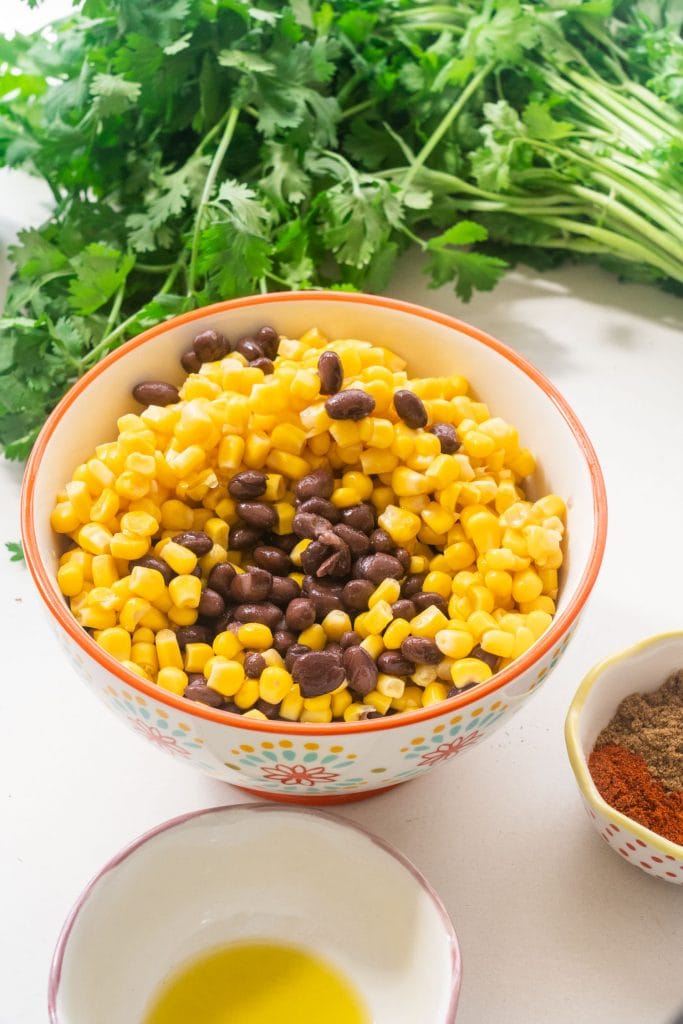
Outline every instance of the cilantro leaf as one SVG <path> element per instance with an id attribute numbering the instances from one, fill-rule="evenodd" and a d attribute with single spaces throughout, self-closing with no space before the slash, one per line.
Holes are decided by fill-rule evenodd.
<path id="1" fill-rule="evenodd" d="M 107 302 L 118 288 L 124 283 L 135 262 L 133 256 L 97 243 L 92 243 L 70 261 L 76 276 L 69 281 L 70 305 L 77 314 L 86 315 L 94 312 Z"/>
<path id="2" fill-rule="evenodd" d="M 5 546 L 10 556 L 9 560 L 12 562 L 25 562 L 24 550 L 21 541 L 16 542 L 6 542 Z"/>

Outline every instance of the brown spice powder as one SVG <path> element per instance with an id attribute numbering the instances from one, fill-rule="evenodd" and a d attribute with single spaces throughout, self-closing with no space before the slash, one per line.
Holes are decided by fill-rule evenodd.
<path id="1" fill-rule="evenodd" d="M 683 669 L 672 674 L 660 688 L 648 694 L 633 694 L 623 700 L 610 724 L 600 733 L 595 745 L 595 750 L 611 744 L 620 746 L 643 758 L 653 777 L 661 782 L 665 789 L 672 791 L 683 791 Z"/>

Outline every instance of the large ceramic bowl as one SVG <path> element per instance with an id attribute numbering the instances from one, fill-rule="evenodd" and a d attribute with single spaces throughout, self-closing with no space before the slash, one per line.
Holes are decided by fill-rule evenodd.
<path id="1" fill-rule="evenodd" d="M 51 1024 L 130 1024 L 141 1021 L 154 995 L 167 976 L 207 951 L 238 943 L 264 942 L 303 949 L 328 963 L 348 979 L 367 1007 L 370 1019 L 377 1024 L 454 1024 L 460 986 L 461 964 L 457 938 L 445 908 L 419 871 L 389 844 L 353 824 L 319 812 L 258 804 L 209 809 L 181 816 L 147 833 L 109 862 L 83 892 L 64 927 L 56 949 L 49 982 L 49 1007 Z"/>
<path id="2" fill-rule="evenodd" d="M 570 761 L 585 808 L 593 825 L 605 842 L 628 863 L 640 868 L 649 875 L 677 884 L 683 884 L 683 847 L 660 836 L 610 806 L 601 796 L 591 777 L 587 762 L 600 732 L 609 724 L 622 700 L 634 693 L 649 693 L 660 687 L 671 673 L 683 667 L 683 632 L 671 632 L 648 638 L 600 662 L 587 675 L 576 692 L 568 712 L 565 725 L 565 738 Z"/>
<path id="3" fill-rule="evenodd" d="M 606 508 L 603 480 L 593 448 L 575 415 L 553 386 L 532 365 L 492 337 L 451 317 L 403 302 L 361 294 L 310 292 L 264 295 L 222 303 L 181 316 L 145 332 L 105 358 L 73 387 L 51 416 L 36 443 L 26 471 L 22 508 L 22 529 L 27 561 L 61 644 L 88 685 L 118 717 L 160 750 L 213 776 L 271 798 L 322 803 L 353 799 L 417 776 L 475 746 L 514 714 L 545 680 L 563 654 L 597 576 L 605 544 Z M 442 703 L 386 719 L 324 725 L 249 720 L 179 698 L 132 674 L 100 648 L 74 620 L 55 582 L 61 540 L 51 531 L 49 517 L 56 494 L 95 445 L 113 437 L 117 417 L 131 408 L 131 387 L 142 379 L 182 379 L 178 358 L 199 331 L 213 326 L 232 338 L 250 332 L 265 321 L 292 338 L 316 324 L 330 338 L 352 337 L 371 340 L 402 355 L 413 375 L 466 375 L 478 396 L 519 429 L 521 441 L 534 451 L 539 467 L 529 486 L 530 495 L 552 491 L 564 497 L 568 505 L 567 542 L 556 615 L 550 628 L 524 655 L 483 684 Z"/>

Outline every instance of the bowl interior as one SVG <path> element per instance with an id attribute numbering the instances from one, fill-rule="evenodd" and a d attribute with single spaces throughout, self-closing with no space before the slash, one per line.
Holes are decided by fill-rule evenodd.
<path id="1" fill-rule="evenodd" d="M 460 960 L 454 932 L 442 906 L 415 870 L 363 830 L 321 814 L 254 805 L 204 811 L 156 831 L 112 863 L 87 890 L 63 936 L 53 970 L 53 1021 L 59 1024 L 119 1024 L 123 1021 L 140 1021 L 153 993 L 170 971 L 200 952 L 231 941 L 263 939 L 304 947 L 338 968 L 362 995 L 375 1024 L 413 1024 L 420 1019 L 436 1024 L 453 1021 L 460 979 Z"/>
<path id="2" fill-rule="evenodd" d="M 178 358 L 199 331 L 211 326 L 234 338 L 253 331 L 267 321 L 281 333 L 295 338 L 314 325 L 332 339 L 358 338 L 386 346 L 407 359 L 410 374 L 426 376 L 464 374 L 478 397 L 487 402 L 493 414 L 507 419 L 519 429 L 521 441 L 535 453 L 539 467 L 527 487 L 531 497 L 551 490 L 566 499 L 568 510 L 568 542 L 561 578 L 558 618 L 568 606 L 584 578 L 595 545 L 597 512 L 594 479 L 599 480 L 599 471 L 590 447 L 585 446 L 535 370 L 525 371 L 516 357 L 497 343 L 462 330 L 431 312 L 368 296 L 339 296 L 329 293 L 302 293 L 240 301 L 202 313 L 190 322 L 165 324 L 125 346 L 74 388 L 60 415 L 52 421 L 43 457 L 32 466 L 29 489 L 30 517 L 36 540 L 38 559 L 50 578 L 44 581 L 58 606 L 64 606 L 55 579 L 60 540 L 50 531 L 49 518 L 55 497 L 77 465 L 92 454 L 95 445 L 114 438 L 117 417 L 135 408 L 130 388 L 144 379 L 183 380 Z"/>

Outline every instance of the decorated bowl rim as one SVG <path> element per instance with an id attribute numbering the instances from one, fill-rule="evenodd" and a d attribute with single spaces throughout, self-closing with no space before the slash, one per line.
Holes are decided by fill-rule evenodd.
<path id="1" fill-rule="evenodd" d="M 58 1013 L 57 1004 L 64 960 L 72 932 L 79 915 L 102 879 L 131 857 L 142 847 L 162 834 L 200 817 L 231 812 L 270 813 L 301 815 L 317 820 L 321 819 L 337 827 L 349 829 L 361 835 L 404 867 L 429 898 L 441 922 L 450 954 L 451 995 L 443 1024 L 455 1024 L 462 976 L 462 958 L 455 927 L 441 898 L 426 877 L 407 856 L 391 843 L 358 823 L 342 818 L 319 809 L 286 807 L 258 802 L 218 806 L 200 809 L 175 816 L 143 833 L 120 850 L 92 877 L 75 901 L 65 921 L 58 938 L 50 967 L 48 986 L 48 1007 L 50 1024 L 69 1024 Z"/>
<path id="2" fill-rule="evenodd" d="M 580 613 L 594 585 L 604 554 L 607 525 L 607 504 L 604 480 L 595 450 L 577 416 L 556 388 L 532 363 L 492 336 L 456 318 L 419 305 L 391 298 L 367 294 L 326 291 L 271 292 L 234 299 L 200 308 L 162 322 L 136 336 L 107 355 L 74 384 L 49 416 L 34 445 L 26 467 L 21 496 L 21 529 L 27 564 L 40 594 L 52 616 L 67 634 L 87 655 L 129 687 L 170 707 L 209 721 L 242 729 L 273 734 L 314 736 L 368 733 L 418 724 L 461 709 L 500 690 L 538 662 L 567 632 Z M 586 462 L 591 482 L 594 522 L 590 553 L 582 576 L 567 606 L 532 647 L 507 667 L 476 687 L 428 707 L 388 717 L 351 722 L 322 724 L 248 719 L 180 697 L 133 673 L 102 649 L 80 625 L 54 591 L 50 576 L 40 556 L 33 521 L 35 490 L 38 468 L 56 428 L 75 400 L 108 368 L 139 346 L 175 328 L 209 316 L 247 307 L 259 308 L 282 302 L 330 302 L 372 306 L 407 314 L 436 323 L 464 334 L 493 350 L 520 370 L 546 394 L 568 425 Z"/>
<path id="3" fill-rule="evenodd" d="M 683 860 L 683 846 L 665 838 L 642 825 L 608 804 L 600 794 L 592 778 L 578 735 L 579 723 L 588 695 L 606 670 L 650 648 L 672 639 L 683 640 L 683 631 L 674 630 L 650 636 L 604 658 L 587 673 L 578 688 L 569 707 L 565 721 L 565 742 L 570 763 L 579 788 L 587 802 L 596 808 L 602 816 L 654 847 L 664 854 L 677 860 Z"/>

